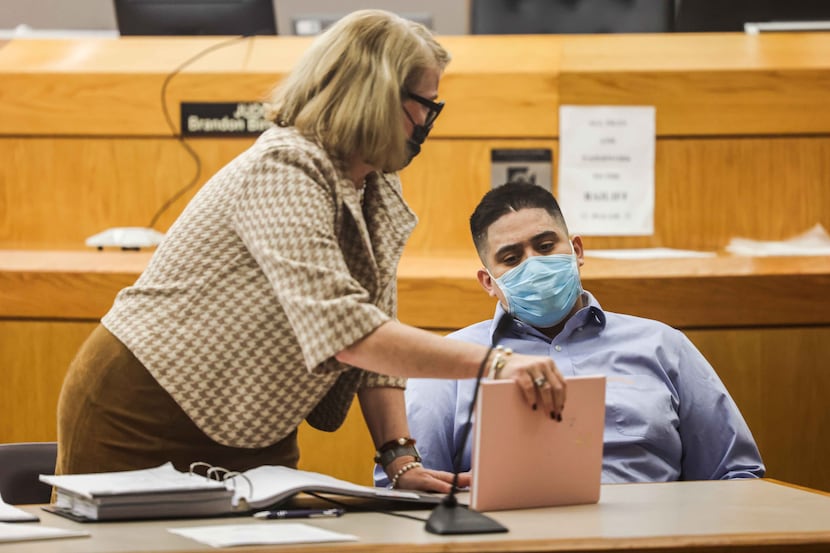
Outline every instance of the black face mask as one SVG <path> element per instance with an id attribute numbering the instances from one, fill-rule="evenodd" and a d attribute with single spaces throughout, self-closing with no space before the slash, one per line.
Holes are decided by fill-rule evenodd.
<path id="1" fill-rule="evenodd" d="M 411 123 L 413 127 L 411 136 L 407 138 L 407 146 L 408 158 L 402 168 L 408 166 L 412 159 L 420 153 L 422 144 L 423 144 L 432 128 L 435 120 L 441 112 L 444 106 L 444 102 L 436 102 L 412 93 L 406 93 L 407 97 L 428 108 L 428 112 L 425 118 L 425 123 L 422 125 L 416 123 L 408 111 L 404 106 L 404 112 Z"/>
<path id="2" fill-rule="evenodd" d="M 427 127 L 423 125 L 418 125 L 413 122 L 407 111 L 407 115 L 413 124 L 413 130 L 411 136 L 407 140 L 407 147 L 408 157 L 403 167 L 401 168 L 408 166 L 415 157 L 420 153 L 422 144 L 423 144 L 431 130 L 431 126 Z"/>

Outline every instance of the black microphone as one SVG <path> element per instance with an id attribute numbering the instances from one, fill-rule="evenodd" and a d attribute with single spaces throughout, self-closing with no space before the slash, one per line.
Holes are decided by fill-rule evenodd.
<path id="1" fill-rule="evenodd" d="M 508 329 L 512 318 L 508 313 L 504 313 L 498 322 L 491 340 L 491 345 L 480 364 L 476 378 L 473 397 L 469 409 L 467 422 L 463 430 L 459 448 L 453 458 L 453 471 L 454 475 L 451 490 L 440 504 L 435 507 L 426 523 L 426 530 L 431 533 L 443 535 L 454 534 L 471 534 L 508 532 L 507 528 L 499 523 L 483 514 L 459 504 L 456 496 L 460 465 L 472 425 L 472 420 L 481 381 L 490 353 L 496 346 Z"/>

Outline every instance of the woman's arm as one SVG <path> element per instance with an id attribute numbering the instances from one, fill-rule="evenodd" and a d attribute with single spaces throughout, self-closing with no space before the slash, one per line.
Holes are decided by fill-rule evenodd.
<path id="1" fill-rule="evenodd" d="M 446 338 L 392 320 L 381 325 L 362 339 L 341 351 L 335 356 L 339 361 L 377 373 L 410 378 L 440 378 L 457 379 L 474 378 L 488 349 L 484 346 Z M 505 357 L 506 363 L 501 373 L 501 378 L 514 380 L 520 387 L 528 404 L 535 408 L 544 408 L 554 418 L 560 417 L 565 399 L 565 383 L 552 358 L 513 354 Z M 543 381 L 538 387 L 533 382 L 541 377 Z M 491 352 L 489 363 L 496 354 Z"/>

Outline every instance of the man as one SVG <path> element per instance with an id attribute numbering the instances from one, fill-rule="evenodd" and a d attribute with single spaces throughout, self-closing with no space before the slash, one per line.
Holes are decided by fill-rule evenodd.
<path id="1" fill-rule="evenodd" d="M 682 333 L 656 321 L 604 311 L 595 298 L 581 287 L 579 269 L 585 261 L 581 237 L 569 238 L 567 227 L 555 198 L 540 186 L 514 182 L 487 192 L 469 220 L 474 242 L 484 267 L 477 272 L 478 281 L 488 294 L 499 299 L 494 318 L 450 334 L 449 338 L 487 345 L 492 343 L 496 321 L 507 315 L 511 322 L 499 343 L 521 353 L 551 356 L 563 376 L 601 374 L 607 376 L 605 432 L 602 481 L 606 483 L 763 477 L 765 469 L 750 430 L 713 368 Z M 452 460 L 460 447 L 466 448 L 458 471 L 470 471 L 470 443 L 460 444 L 476 382 L 472 380 L 409 379 L 406 393 L 408 421 L 426 468 L 453 471 Z M 375 471 L 376 484 L 385 485 L 384 473 Z M 539 378 L 539 387 L 547 385 Z"/>

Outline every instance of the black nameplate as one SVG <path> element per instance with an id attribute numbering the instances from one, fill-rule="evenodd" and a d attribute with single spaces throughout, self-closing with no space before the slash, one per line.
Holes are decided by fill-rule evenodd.
<path id="1" fill-rule="evenodd" d="M 273 124 L 265 118 L 265 109 L 263 103 L 256 102 L 199 103 L 193 102 L 182 102 L 180 106 L 181 120 L 181 136 L 242 136 L 247 137 L 256 136 Z"/>

